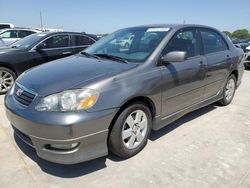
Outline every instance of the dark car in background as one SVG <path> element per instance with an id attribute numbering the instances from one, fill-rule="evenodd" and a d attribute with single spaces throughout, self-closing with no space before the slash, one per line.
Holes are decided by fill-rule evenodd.
<path id="1" fill-rule="evenodd" d="M 242 48 L 242 49 L 246 54 L 247 50 L 246 48 L 250 45 L 249 41 L 250 43 L 250 39 L 233 39 L 232 41 L 234 45 L 235 43 L 236 47 L 238 47 Z"/>
<path id="2" fill-rule="evenodd" d="M 244 69 L 243 62 L 243 51 L 235 47 L 230 40 L 226 38 L 217 30 L 210 27 L 184 24 L 185 25 L 155 25 L 134 27 L 120 30 L 103 38 L 79 54 L 44 64 L 27 71 L 17 79 L 15 84 L 5 97 L 5 104 L 7 116 L 13 127 L 16 135 L 26 143 L 35 148 L 39 157 L 53 162 L 67 164 L 82 162 L 106 155 L 111 152 L 123 158 L 127 158 L 133 156 L 142 150 L 146 145 L 151 129 L 158 130 L 189 112 L 218 101 L 222 105 L 227 105 L 232 101 L 237 87 L 241 82 Z M 131 43 L 126 48 L 115 40 L 126 40 L 131 37 Z"/>
<path id="3" fill-rule="evenodd" d="M 77 53 L 81 51 L 92 44 L 96 42 L 97 38 L 92 35 L 85 34 L 81 33 L 69 32 L 50 32 L 48 33 L 45 32 L 33 34 L 22 39 L 5 48 L 0 48 L 0 94 L 6 93 L 12 86 L 16 78 L 22 73 L 26 70 L 32 67 L 57 59 L 72 55 Z"/>

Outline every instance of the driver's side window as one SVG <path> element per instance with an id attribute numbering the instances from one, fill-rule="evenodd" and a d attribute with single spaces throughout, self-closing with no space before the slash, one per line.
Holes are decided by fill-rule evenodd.
<path id="1" fill-rule="evenodd" d="M 43 42 L 46 46 L 45 48 L 49 49 L 52 48 L 58 48 L 69 47 L 69 35 L 56 35 L 54 36 L 53 36 L 49 38 Z"/>
<path id="2" fill-rule="evenodd" d="M 187 53 L 187 58 L 194 57 L 198 55 L 199 55 L 197 42 L 197 32 L 195 29 L 193 30 L 178 31 L 170 41 L 167 45 L 162 54 L 163 56 L 170 52 L 177 51 L 183 51 Z"/>

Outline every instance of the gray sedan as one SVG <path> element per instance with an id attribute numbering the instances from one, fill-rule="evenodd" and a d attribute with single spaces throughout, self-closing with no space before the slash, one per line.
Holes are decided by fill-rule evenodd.
<path id="1" fill-rule="evenodd" d="M 82 162 L 106 155 L 111 152 L 123 158 L 129 158 L 140 152 L 145 146 L 151 130 L 158 130 L 179 118 L 187 113 L 217 101 L 221 105 L 227 105 L 232 101 L 236 89 L 240 84 L 244 69 L 243 62 L 243 51 L 237 48 L 217 30 L 210 27 L 195 25 L 150 25 L 123 29 L 115 32 L 102 39 L 79 54 L 39 66 L 25 72 L 17 79 L 15 84 L 5 97 L 5 104 L 7 116 L 13 127 L 16 135 L 26 143 L 35 148 L 38 155 L 42 158 L 56 163 L 69 164 Z M 114 41 L 131 38 L 131 43 L 125 47 Z"/>

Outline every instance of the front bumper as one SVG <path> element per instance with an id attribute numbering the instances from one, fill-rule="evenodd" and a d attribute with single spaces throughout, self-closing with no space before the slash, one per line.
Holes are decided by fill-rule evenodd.
<path id="1" fill-rule="evenodd" d="M 15 134 L 26 143 L 35 148 L 38 156 L 49 161 L 62 164 L 71 164 L 78 163 L 104 156 L 108 154 L 107 142 L 109 126 L 116 112 L 116 109 L 111 109 L 98 112 L 92 112 L 90 113 L 85 111 L 79 112 L 69 112 L 65 113 L 59 112 L 38 112 L 31 106 L 25 108 L 16 101 L 13 96 L 7 94 L 5 98 L 5 106 L 7 117 L 13 126 Z M 48 145 L 59 144 L 70 144 L 73 143 L 80 143 L 77 147 L 70 150 L 56 150 L 47 147 Z"/>

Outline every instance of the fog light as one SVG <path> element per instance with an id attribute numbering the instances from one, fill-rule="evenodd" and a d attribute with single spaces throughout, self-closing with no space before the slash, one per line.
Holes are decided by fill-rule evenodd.
<path id="1" fill-rule="evenodd" d="M 71 150 L 76 148 L 77 146 L 78 148 L 79 143 L 71 143 L 67 144 L 50 144 L 45 146 L 46 149 L 55 150 Z"/>

